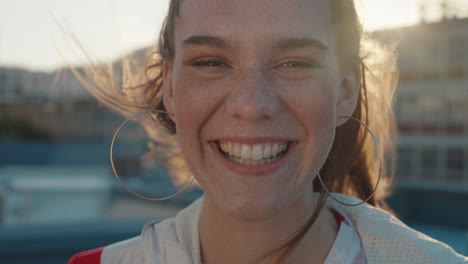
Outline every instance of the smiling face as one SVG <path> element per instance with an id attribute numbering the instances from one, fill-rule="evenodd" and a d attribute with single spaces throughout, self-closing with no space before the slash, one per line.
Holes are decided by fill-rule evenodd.
<path id="1" fill-rule="evenodd" d="M 312 192 L 311 182 L 324 163 L 332 146 L 338 115 L 351 115 L 356 102 L 355 75 L 342 75 L 337 65 L 335 33 L 331 20 L 329 1 L 289 0 L 183 0 L 175 25 L 175 55 L 173 61 L 165 63 L 164 74 L 164 103 L 167 111 L 174 114 L 173 119 L 177 128 L 177 138 L 183 154 L 192 172 L 206 193 L 206 201 L 227 214 L 241 221 L 258 221 L 266 219 L 291 206 L 301 198 Z"/>

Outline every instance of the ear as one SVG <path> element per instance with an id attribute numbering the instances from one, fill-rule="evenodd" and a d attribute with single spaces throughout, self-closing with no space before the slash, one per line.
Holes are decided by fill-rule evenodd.
<path id="1" fill-rule="evenodd" d="M 342 78 L 340 91 L 337 106 L 336 126 L 338 127 L 344 124 L 349 119 L 345 118 L 338 118 L 341 116 L 352 116 L 356 108 L 357 103 L 361 88 L 361 70 L 359 66 L 353 68 L 346 71 L 342 72 Z"/>
<path id="2" fill-rule="evenodd" d="M 174 98 L 174 94 L 172 82 L 172 64 L 169 62 L 165 60 L 163 63 L 162 68 L 163 74 L 162 79 L 163 83 L 162 90 L 163 101 L 165 108 L 169 115 L 169 117 L 173 122 L 174 120 L 174 110 L 175 112 L 174 103 L 175 105 Z"/>

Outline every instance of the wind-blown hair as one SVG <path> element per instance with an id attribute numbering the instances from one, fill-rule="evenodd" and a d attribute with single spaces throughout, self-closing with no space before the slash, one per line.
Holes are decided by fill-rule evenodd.
<path id="1" fill-rule="evenodd" d="M 377 180 L 379 163 L 382 167 L 382 177 L 378 190 L 367 203 L 391 211 L 386 205 L 384 199 L 389 193 L 389 186 L 394 174 L 396 125 L 393 108 L 398 72 L 396 68 L 396 56 L 391 48 L 382 46 L 363 33 L 353 0 L 330 0 L 333 22 L 336 34 L 338 62 L 341 69 L 360 69 L 362 75 L 360 91 L 356 108 L 352 116 L 366 123 L 376 136 L 380 145 L 380 154 L 376 150 L 372 138 L 364 127 L 352 119 L 336 129 L 336 135 L 330 152 L 324 165 L 319 172 L 329 191 L 355 196 L 363 200 L 372 194 Z M 86 86 L 100 102 L 126 116 L 140 111 L 157 109 L 165 111 L 162 96 L 162 65 L 164 61 L 172 61 L 176 55 L 174 45 L 174 30 L 179 16 L 180 6 L 183 0 L 170 0 L 169 9 L 161 30 L 157 49 L 148 54 L 144 67 L 131 58 L 126 58 L 119 66 L 90 66 L 86 75 L 78 75 Z M 314 191 L 321 193 L 315 212 L 309 222 L 289 241 L 277 249 L 288 247 L 281 259 L 285 258 L 287 254 L 301 239 L 317 217 L 323 206 L 327 196 L 319 182 L 314 180 Z M 150 136 L 156 139 L 162 139 L 155 131 L 162 125 L 170 135 L 176 133 L 177 127 L 167 115 L 157 114 L 152 122 L 142 124 Z M 168 143 L 174 151 L 178 149 L 177 142 Z M 181 174 L 176 172 L 172 174 L 176 182 Z"/>

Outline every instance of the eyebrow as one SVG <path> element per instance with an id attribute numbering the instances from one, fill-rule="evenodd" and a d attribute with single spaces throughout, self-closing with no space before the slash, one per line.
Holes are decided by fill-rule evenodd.
<path id="1" fill-rule="evenodd" d="M 182 46 L 197 45 L 203 46 L 207 46 L 222 49 L 228 49 L 233 48 L 231 44 L 225 40 L 219 37 L 213 36 L 201 36 L 195 35 L 197 36 L 190 36 L 187 38 L 182 42 Z"/>
<path id="2" fill-rule="evenodd" d="M 301 48 L 314 47 L 324 51 L 328 51 L 328 46 L 321 41 L 316 39 L 306 38 L 286 38 L 281 40 L 273 45 L 273 49 L 284 50 L 298 49 Z M 203 46 L 207 46 L 222 49 L 233 49 L 231 43 L 219 37 L 214 36 L 197 35 L 193 36 L 190 36 L 182 42 L 182 46 L 197 45 Z"/>
<path id="3" fill-rule="evenodd" d="M 328 51 L 328 46 L 326 45 L 321 41 L 316 39 L 306 38 L 289 38 L 285 39 L 282 39 L 277 43 L 274 46 L 275 49 L 284 50 L 298 49 L 301 48 L 314 47 L 324 51 Z"/>

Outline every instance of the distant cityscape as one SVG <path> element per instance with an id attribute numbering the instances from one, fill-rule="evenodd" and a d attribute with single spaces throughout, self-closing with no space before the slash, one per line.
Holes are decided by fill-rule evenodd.
<path id="1" fill-rule="evenodd" d="M 396 46 L 399 57 L 398 65 L 400 70 L 400 78 L 395 109 L 399 129 L 397 175 L 399 179 L 414 181 L 423 181 L 427 184 L 452 184 L 467 191 L 468 179 L 468 18 L 463 19 L 445 19 L 436 23 L 423 23 L 415 26 L 374 32 L 375 37 L 384 43 Z"/>

